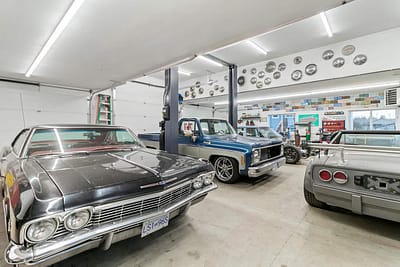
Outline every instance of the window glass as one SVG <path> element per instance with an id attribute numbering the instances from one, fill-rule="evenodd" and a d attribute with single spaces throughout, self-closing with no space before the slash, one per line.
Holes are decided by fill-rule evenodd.
<path id="1" fill-rule="evenodd" d="M 277 132 L 285 132 L 289 128 L 291 132 L 295 132 L 295 115 L 293 114 L 280 114 L 276 115 L 269 115 L 270 128 Z"/>
<path id="2" fill-rule="evenodd" d="M 208 123 L 206 122 L 200 122 L 200 125 L 203 132 L 203 134 L 208 135 L 209 133 Z"/>
<path id="3" fill-rule="evenodd" d="M 400 147 L 400 134 L 371 134 L 351 133 L 345 133 L 341 135 L 340 144 L 353 145 L 360 145 L 375 146 L 396 147 Z"/>
<path id="4" fill-rule="evenodd" d="M 280 134 L 268 127 L 261 127 L 257 130 L 259 131 L 259 135 L 260 137 L 269 138 L 281 138 L 282 136 Z"/>
<path id="5" fill-rule="evenodd" d="M 13 148 L 14 153 L 18 154 L 20 151 L 23 145 L 28 134 L 28 130 L 24 130 L 17 138 L 13 143 L 12 146 L 12 150 Z"/>
<path id="6" fill-rule="evenodd" d="M 396 112 L 393 108 L 388 110 L 373 110 L 372 113 L 372 126 L 374 130 L 396 130 Z"/>
<path id="7" fill-rule="evenodd" d="M 185 120 L 183 121 L 182 121 L 180 129 L 180 134 L 186 136 L 193 136 L 196 130 L 196 122 L 193 120 Z"/>
<path id="8" fill-rule="evenodd" d="M 223 120 L 219 120 L 214 119 L 210 120 L 200 120 L 200 124 L 202 125 L 207 124 L 208 126 L 208 135 L 228 135 L 235 134 L 235 132 L 234 130 L 227 121 Z M 207 133 L 202 132 L 205 134 Z M 202 126 L 201 126 L 202 128 L 204 127 Z"/>
<path id="9" fill-rule="evenodd" d="M 350 118 L 353 131 L 354 130 L 369 130 L 371 129 L 370 124 L 370 120 L 371 112 L 369 111 L 354 111 L 350 113 Z"/>
<path id="10" fill-rule="evenodd" d="M 246 135 L 246 136 L 251 137 L 257 137 L 257 129 L 255 128 L 247 128 Z"/>
<path id="11" fill-rule="evenodd" d="M 126 129 L 106 128 L 51 128 L 47 129 L 37 129 L 34 133 L 29 144 L 27 155 L 42 155 L 60 153 L 82 151 L 86 151 L 88 152 L 103 149 L 115 149 L 122 148 L 127 145 L 130 146 L 142 146 L 142 143 Z"/>

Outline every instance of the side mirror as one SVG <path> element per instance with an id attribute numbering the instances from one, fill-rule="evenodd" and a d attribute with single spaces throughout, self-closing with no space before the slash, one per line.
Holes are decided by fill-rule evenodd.
<path id="1" fill-rule="evenodd" d="M 8 159 L 5 157 L 1 157 L 0 159 L 0 163 L 2 163 L 6 161 Z"/>
<path id="2" fill-rule="evenodd" d="M 191 137 L 192 142 L 195 143 L 197 141 L 198 137 L 199 136 L 193 135 Z"/>

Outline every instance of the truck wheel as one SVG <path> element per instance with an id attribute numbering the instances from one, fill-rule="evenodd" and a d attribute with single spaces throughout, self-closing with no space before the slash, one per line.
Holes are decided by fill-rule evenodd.
<path id="1" fill-rule="evenodd" d="M 311 206 L 323 209 L 329 208 L 327 204 L 316 199 L 314 194 L 310 192 L 305 188 L 304 189 L 304 197 L 307 203 Z"/>
<path id="2" fill-rule="evenodd" d="M 291 164 L 295 164 L 299 161 L 301 156 L 299 150 L 292 146 L 285 146 L 284 149 L 284 154 L 286 159 L 286 163 Z"/>
<path id="3" fill-rule="evenodd" d="M 214 165 L 217 179 L 221 181 L 222 182 L 232 184 L 230 183 L 235 183 L 239 178 L 240 177 L 237 163 L 234 159 L 226 157 L 217 157 L 214 162 Z"/>

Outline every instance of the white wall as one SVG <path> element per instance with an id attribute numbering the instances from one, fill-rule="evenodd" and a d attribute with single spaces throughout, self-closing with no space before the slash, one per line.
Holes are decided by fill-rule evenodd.
<path id="1" fill-rule="evenodd" d="M 87 98 L 90 94 L 86 92 L 73 91 L 47 87 L 41 87 L 28 85 L 0 82 L 0 116 L 1 120 L 0 129 L 0 147 L 10 144 L 12 140 L 21 129 L 27 127 L 39 124 L 68 123 L 87 123 Z"/>
<path id="2" fill-rule="evenodd" d="M 162 119 L 162 115 L 163 95 L 164 89 L 130 82 L 128 82 L 124 85 L 117 87 L 114 105 L 114 124 L 129 127 L 136 133 L 160 132 L 159 123 Z M 140 81 L 159 85 L 163 85 L 163 81 L 149 77 L 143 77 Z"/>

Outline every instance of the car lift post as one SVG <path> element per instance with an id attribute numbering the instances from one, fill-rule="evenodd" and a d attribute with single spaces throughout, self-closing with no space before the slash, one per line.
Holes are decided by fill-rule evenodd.
<path id="1" fill-rule="evenodd" d="M 179 93 L 178 88 L 179 82 L 178 71 L 178 67 L 173 67 L 165 70 L 165 88 L 163 100 L 164 104 L 163 111 L 163 120 L 160 124 L 161 129 L 160 140 L 160 149 L 166 151 L 170 153 L 178 154 L 178 113 L 179 115 L 178 106 L 178 97 Z"/>
<path id="2" fill-rule="evenodd" d="M 237 129 L 238 114 L 237 103 L 237 66 L 233 64 L 229 64 L 229 89 L 228 87 L 229 94 L 229 114 L 229 122 L 233 127 L 236 131 Z"/>

